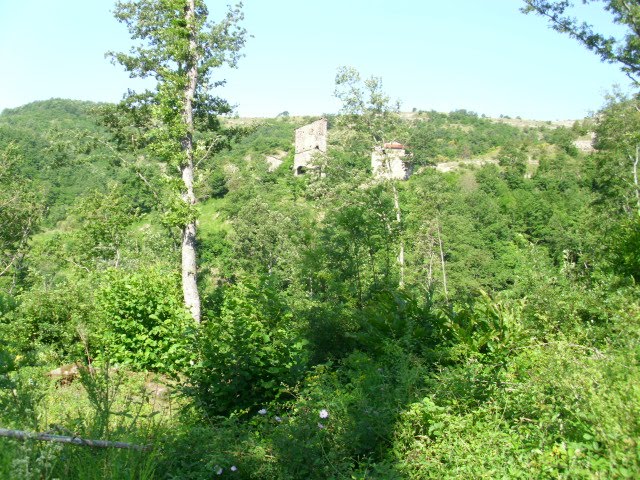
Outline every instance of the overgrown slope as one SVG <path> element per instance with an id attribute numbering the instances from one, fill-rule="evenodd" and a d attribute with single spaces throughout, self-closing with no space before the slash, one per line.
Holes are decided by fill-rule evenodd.
<path id="1" fill-rule="evenodd" d="M 21 228 L 1 231 L 3 246 L 0 309 L 0 427 L 71 432 L 75 435 L 153 444 L 152 452 L 86 453 L 76 448 L 0 439 L 0 476 L 23 478 L 209 478 L 216 474 L 247 478 L 633 478 L 640 469 L 637 443 L 640 433 L 638 254 L 640 235 L 633 180 L 621 118 L 640 114 L 632 102 L 616 104 L 601 113 L 596 127 L 598 152 L 582 153 L 571 144 L 586 128 L 515 127 L 493 122 L 470 112 L 424 113 L 406 121 L 395 119 L 387 134 L 412 148 L 417 168 L 407 182 L 373 180 L 367 143 L 339 117 L 329 118 L 330 144 L 322 174 L 292 175 L 294 129 L 313 119 L 277 118 L 254 123 L 215 156 L 204 157 L 197 180 L 200 280 L 205 321 L 194 326 L 182 305 L 178 275 L 180 235 L 175 223 L 168 170 L 150 151 L 136 152 L 115 143 L 92 114 L 96 106 L 56 99 L 11 110 L 0 116 L 0 148 L 7 165 L 0 173 L 5 208 L 0 219 Z M 70 387 L 47 378 L 43 372 L 70 361 L 93 365 Z M 179 404 L 154 398 L 137 387 L 148 371 L 171 384 Z M 440 173 L 436 163 L 487 158 L 493 162 Z M 86 394 L 68 405 L 50 405 L 71 388 Z M 271 169 L 266 156 L 278 156 L 284 163 Z M 42 196 L 24 197 L 36 184 Z"/>

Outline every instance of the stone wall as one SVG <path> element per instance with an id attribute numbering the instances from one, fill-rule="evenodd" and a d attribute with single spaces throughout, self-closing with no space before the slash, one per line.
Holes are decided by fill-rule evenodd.
<path id="1" fill-rule="evenodd" d="M 410 157 L 402 145 L 398 144 L 385 144 L 384 147 L 376 147 L 372 153 L 371 160 L 371 166 L 374 177 L 380 179 L 386 179 L 407 180 L 410 176 L 412 172 L 412 167 L 409 161 Z"/>
<path id="2" fill-rule="evenodd" d="M 284 156 L 285 158 L 288 152 L 283 151 L 279 151 L 274 154 L 265 156 L 265 159 L 268 165 L 268 171 L 271 172 L 275 171 L 283 162 Z"/>
<path id="3" fill-rule="evenodd" d="M 299 128 L 295 132 L 295 141 L 294 174 L 297 175 L 303 174 L 306 170 L 317 168 L 314 164 L 314 156 L 326 153 L 327 149 L 327 121 L 325 117 L 319 120 Z"/>
<path id="4" fill-rule="evenodd" d="M 586 153 L 591 153 L 595 151 L 594 145 L 595 139 L 595 133 L 591 132 L 588 139 L 581 139 L 574 141 L 574 146 L 579 150 Z"/>

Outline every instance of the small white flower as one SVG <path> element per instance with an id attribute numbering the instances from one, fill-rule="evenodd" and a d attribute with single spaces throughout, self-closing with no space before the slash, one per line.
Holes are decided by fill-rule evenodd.
<path id="1" fill-rule="evenodd" d="M 230 467 L 230 470 L 233 472 L 237 471 L 237 467 L 234 465 Z"/>
<path id="2" fill-rule="evenodd" d="M 214 468 L 215 472 L 217 475 L 221 475 L 223 472 L 223 468 L 218 465 L 217 464 Z"/>
<path id="3" fill-rule="evenodd" d="M 274 416 L 276 417 L 274 418 L 276 422 L 280 423 L 282 422 L 282 418 L 278 416 Z"/>
<path id="4" fill-rule="evenodd" d="M 326 409 L 322 409 L 319 413 L 319 417 L 323 419 L 325 419 L 329 417 L 329 413 Z"/>
<path id="5" fill-rule="evenodd" d="M 319 429 L 324 429 L 325 427 L 322 423 L 318 422 L 318 424 L 317 424 Z"/>
<path id="6" fill-rule="evenodd" d="M 261 409 L 257 412 L 261 415 L 265 415 L 267 414 L 267 410 L 264 408 L 262 409 Z"/>

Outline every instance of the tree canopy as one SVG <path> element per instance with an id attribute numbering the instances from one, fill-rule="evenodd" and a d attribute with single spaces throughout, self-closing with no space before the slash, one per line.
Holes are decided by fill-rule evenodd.
<path id="1" fill-rule="evenodd" d="M 376 77 L 364 80 L 354 69 L 340 68 L 335 87 L 344 111 L 327 119 L 329 140 L 321 175 L 293 175 L 295 131 L 316 119 L 284 115 L 271 119 L 218 118 L 229 106 L 211 95 L 216 65 L 236 62 L 245 35 L 238 23 L 242 11 L 232 8 L 220 24 L 208 23 L 204 3 L 196 0 L 142 0 L 118 3 L 116 11 L 138 44 L 130 53 L 112 55 L 135 75 L 152 76 L 158 83 L 151 91 L 128 94 L 119 105 L 99 105 L 57 99 L 0 112 L 0 478 L 164 479 L 207 480 L 216 477 L 263 479 L 634 478 L 640 470 L 640 186 L 640 107 L 637 99 L 614 94 L 595 118 L 563 123 L 488 118 L 468 110 L 400 113 Z M 377 178 L 370 167 L 371 148 L 392 139 L 409 146 L 419 167 L 403 178 Z M 79 442 L 68 446 L 15 438 L 17 432 L 48 432 L 38 437 Z M 100 439 L 141 449 L 97 451 L 85 439 Z M 195 283 L 199 312 L 183 286 Z M 247 133 L 231 142 L 227 131 L 235 125 Z"/>

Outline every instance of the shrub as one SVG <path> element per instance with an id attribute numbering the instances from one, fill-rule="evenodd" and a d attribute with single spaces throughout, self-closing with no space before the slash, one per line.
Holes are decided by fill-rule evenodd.
<path id="1" fill-rule="evenodd" d="M 113 363 L 128 365 L 134 369 L 173 373 L 183 370 L 193 358 L 189 339 L 192 335 L 194 325 L 192 317 L 184 308 L 177 275 L 168 273 L 158 268 L 148 268 L 134 272 L 125 272 L 118 270 L 109 271 L 97 296 L 98 310 L 104 325 L 101 334 L 105 356 Z"/>
<path id="2" fill-rule="evenodd" d="M 640 255 L 637 254 L 640 250 L 640 211 L 636 214 L 623 220 L 618 227 L 618 231 L 612 246 L 614 258 L 614 264 L 621 274 L 631 276 L 637 284 L 640 280 Z"/>
<path id="3" fill-rule="evenodd" d="M 391 466 L 385 464 L 384 453 L 392 439 L 396 422 L 404 406 L 414 398 L 414 391 L 420 385 L 423 369 L 400 345 L 386 340 L 377 359 L 363 352 L 354 352 L 336 365 L 330 364 L 315 366 L 296 390 L 295 400 L 286 405 L 270 405 L 259 426 L 261 434 L 267 438 L 278 460 L 279 478 L 323 479 L 328 478 L 401 478 Z M 373 468 L 380 476 L 369 476 Z"/>
<path id="4" fill-rule="evenodd" d="M 392 450 L 396 464 L 408 478 L 630 478 L 638 471 L 640 459 L 637 449 L 640 421 L 638 377 L 638 361 L 631 352 L 638 348 L 635 341 L 620 349 L 603 350 L 558 339 L 541 342 L 522 343 L 506 368 L 490 378 L 482 374 L 479 361 L 444 369 L 434 375 L 426 397 L 405 410 L 396 426 L 395 439 Z"/>
<path id="5" fill-rule="evenodd" d="M 78 333 L 78 327 L 90 320 L 93 303 L 91 290 L 86 282 L 77 280 L 62 283 L 53 287 L 43 285 L 25 292 L 17 297 L 18 305 L 16 309 L 8 313 L 0 321 L 0 329 L 5 330 L 7 335 L 16 351 L 25 354 L 35 355 L 38 361 L 45 363 L 55 363 L 77 359 L 83 356 L 83 350 Z"/>
<path id="6" fill-rule="evenodd" d="M 202 409 L 213 414 L 224 414 L 236 410 L 250 408 L 263 404 L 279 396 L 298 381 L 304 371 L 306 362 L 304 350 L 306 342 L 298 333 L 292 313 L 278 297 L 276 291 L 269 284 L 246 282 L 229 287 L 225 292 L 219 318 L 211 319 L 204 324 L 198 343 L 201 359 L 191 373 L 192 388 L 188 390 Z"/>

